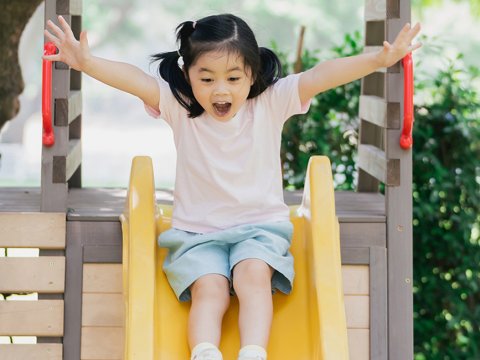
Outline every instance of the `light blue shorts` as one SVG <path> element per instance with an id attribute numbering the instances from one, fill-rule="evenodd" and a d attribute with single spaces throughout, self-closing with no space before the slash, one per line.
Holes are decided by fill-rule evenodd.
<path id="1" fill-rule="evenodd" d="M 159 246 L 169 250 L 163 265 L 163 269 L 173 290 L 180 301 L 187 301 L 191 299 L 189 287 L 200 277 L 207 274 L 219 274 L 224 276 L 229 280 L 231 292 L 233 295 L 232 276 L 232 270 L 236 264 L 243 260 L 252 258 L 263 260 L 275 270 L 272 279 L 272 291 L 278 290 L 287 294 L 291 292 L 294 275 L 293 258 L 289 250 L 293 231 L 293 224 L 289 221 L 283 221 L 260 224 L 243 225 L 211 233 L 194 233 L 172 228 L 162 233 L 158 239 Z"/>

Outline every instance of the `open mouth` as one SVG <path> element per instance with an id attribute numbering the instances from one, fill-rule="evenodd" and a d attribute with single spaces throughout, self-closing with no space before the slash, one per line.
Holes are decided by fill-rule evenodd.
<path id="1" fill-rule="evenodd" d="M 228 102 L 215 102 L 217 103 L 213 103 L 213 108 L 217 116 L 221 117 L 226 116 L 229 112 L 231 108 L 232 104 Z"/>

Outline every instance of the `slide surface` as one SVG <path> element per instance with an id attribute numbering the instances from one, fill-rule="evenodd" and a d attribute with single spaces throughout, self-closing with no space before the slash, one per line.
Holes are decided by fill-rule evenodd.
<path id="1" fill-rule="evenodd" d="M 315 156 L 310 159 L 302 206 L 291 208 L 291 219 L 294 225 L 294 233 L 291 250 L 295 259 L 295 269 L 296 275 L 292 294 L 287 296 L 280 293 L 274 295 L 274 317 L 268 351 L 268 360 L 347 360 L 349 356 L 342 282 L 338 220 L 335 214 L 334 194 L 330 163 L 327 157 Z M 155 244 L 158 234 L 170 227 L 171 206 L 156 206 L 152 165 L 149 157 L 136 157 L 133 161 L 125 210 L 121 217 L 123 236 L 123 272 L 125 307 L 125 360 L 188 360 L 190 356 L 187 341 L 187 321 L 190 303 L 179 303 L 169 285 L 161 267 L 166 252 Z M 237 327 L 238 303 L 236 298 L 232 298 L 231 306 L 224 318 L 221 348 L 225 360 L 235 360 L 239 350 L 239 335 Z"/>

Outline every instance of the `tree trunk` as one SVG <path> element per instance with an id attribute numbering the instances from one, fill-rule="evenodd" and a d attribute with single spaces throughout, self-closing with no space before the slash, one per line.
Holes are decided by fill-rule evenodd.
<path id="1" fill-rule="evenodd" d="M 23 91 L 24 85 L 18 58 L 18 49 L 21 35 L 30 18 L 42 0 L 0 0 L 0 99 L 0 130 L 5 122 L 13 118 L 18 113 L 20 105 L 18 97 Z"/>

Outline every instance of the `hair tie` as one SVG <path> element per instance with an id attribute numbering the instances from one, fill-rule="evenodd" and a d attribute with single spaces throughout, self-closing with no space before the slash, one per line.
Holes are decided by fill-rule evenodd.
<path id="1" fill-rule="evenodd" d="M 183 56 L 179 56 L 178 61 L 177 59 L 177 64 L 179 68 L 183 70 L 184 66 L 184 63 Z M 179 53 L 178 50 L 177 52 Z"/>
<path id="2" fill-rule="evenodd" d="M 193 21 L 192 26 L 194 30 L 196 26 L 196 21 Z"/>

